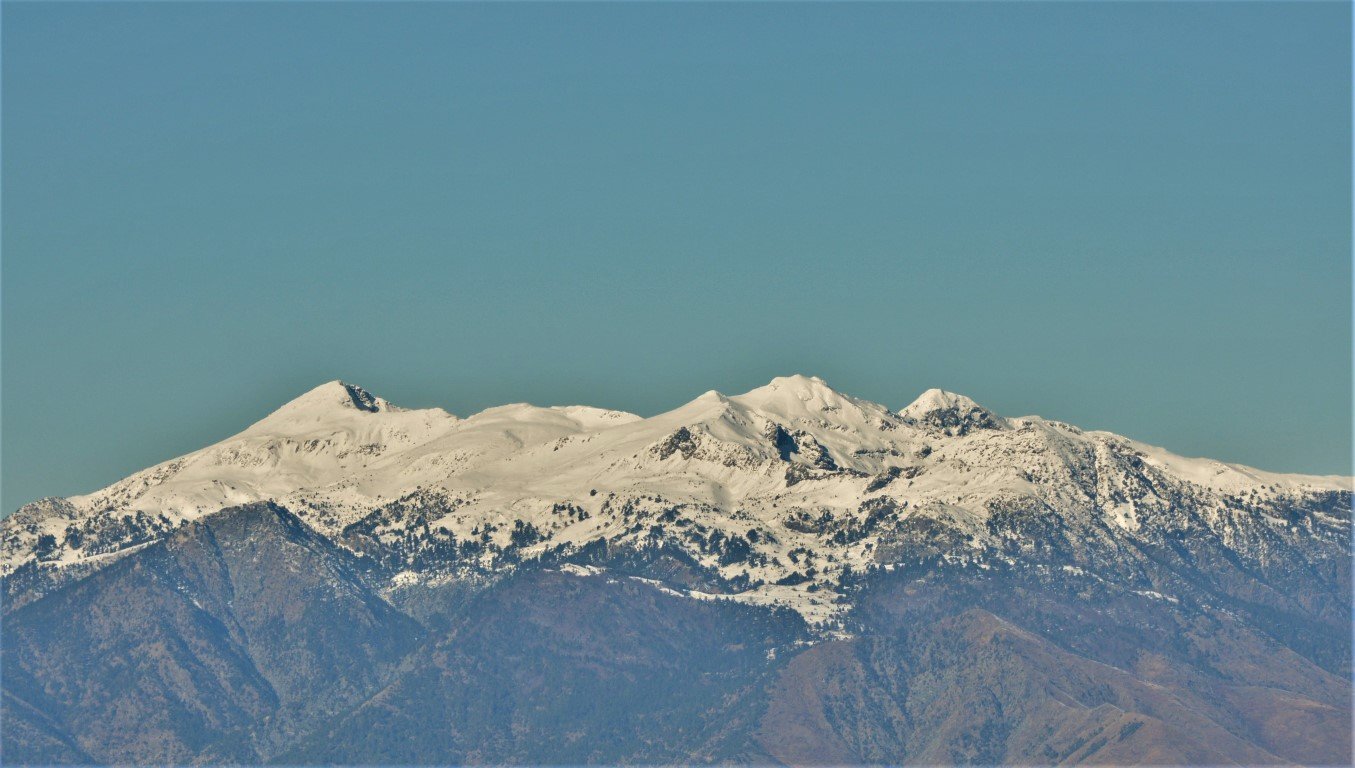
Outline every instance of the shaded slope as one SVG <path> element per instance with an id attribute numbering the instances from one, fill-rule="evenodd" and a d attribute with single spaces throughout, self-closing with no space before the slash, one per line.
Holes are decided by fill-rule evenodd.
<path id="1" fill-rule="evenodd" d="M 1272 689 L 1214 684 L 1195 689 L 1201 679 L 1178 667 L 1165 670 L 1182 678 L 1168 682 L 1161 668 L 1153 681 L 1075 654 L 978 608 L 896 634 L 822 644 L 796 657 L 778 677 L 759 731 L 759 741 L 776 759 L 793 764 L 1049 764 L 1266 765 L 1283 763 L 1338 764 L 1349 759 L 1349 709 Z M 1263 721 L 1282 709 L 1288 720 L 1241 723 L 1252 739 L 1234 733 L 1238 711 Z"/>
<path id="2" fill-rule="evenodd" d="M 714 761 L 765 762 L 767 758 L 749 738 L 770 668 L 769 654 L 802 636 L 803 626 L 797 616 L 728 603 L 701 602 L 675 596 L 631 578 L 532 570 L 500 584 L 466 607 L 438 640 L 393 684 L 296 750 L 282 757 L 283 762 L 321 762 L 419 764 L 594 764 L 710 762 Z"/>
<path id="3" fill-rule="evenodd" d="M 195 760 L 256 762 L 313 720 L 364 697 L 378 687 L 392 668 L 418 641 L 420 628 L 363 585 L 348 555 L 304 527 L 292 514 L 272 505 L 255 505 L 223 511 L 182 529 L 174 535 L 78 583 L 10 614 L 5 620 L 3 660 L 5 692 L 44 714 L 59 743 L 77 745 L 84 755 L 33 735 L 34 729 L 5 730 L 6 762 L 64 762 L 88 756 L 98 762 L 168 763 Z"/>

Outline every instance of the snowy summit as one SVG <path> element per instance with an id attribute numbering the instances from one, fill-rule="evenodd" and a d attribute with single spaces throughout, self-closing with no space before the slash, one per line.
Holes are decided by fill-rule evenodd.
<path id="1" fill-rule="evenodd" d="M 334 380 L 305 393 L 231 438 L 143 471 L 90 495 L 34 502 L 3 521 L 0 567 L 29 581 L 58 583 L 97 569 L 188 522 L 233 505 L 273 500 L 343 547 L 381 560 L 393 571 L 391 586 L 499 571 L 538 556 L 563 557 L 593 545 L 678 553 L 715 580 L 690 595 L 789 606 L 814 622 L 830 621 L 838 611 L 839 588 L 850 573 L 891 565 L 923 535 L 945 539 L 944 556 L 979 562 L 1010 559 L 1011 521 L 1058 514 L 1058 535 L 1102 538 L 1120 545 L 1184 529 L 1203 530 L 1246 547 L 1254 529 L 1282 536 L 1318 536 L 1343 522 L 1324 511 L 1322 498 L 1350 488 L 1350 478 L 1276 474 L 1172 453 L 1109 433 L 1088 431 L 1036 417 L 1003 418 L 962 395 L 931 388 L 899 411 L 838 392 L 818 377 L 783 376 L 742 395 L 703 394 L 683 406 L 649 418 L 599 408 L 505 405 L 461 419 L 441 409 L 405 410 L 355 385 Z"/>

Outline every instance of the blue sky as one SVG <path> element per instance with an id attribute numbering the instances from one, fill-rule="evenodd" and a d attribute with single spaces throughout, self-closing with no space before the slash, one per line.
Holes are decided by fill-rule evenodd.
<path id="1" fill-rule="evenodd" d="M 440 405 L 462 415 L 502 402 L 587 403 L 653 414 L 714 388 L 737 393 L 789 372 L 821 375 L 839 389 L 898 408 L 932 385 L 965 393 L 1003 414 L 1037 414 L 1125 434 L 1179 451 L 1288 471 L 1349 472 L 1351 456 L 1351 17 L 1348 3 L 628 5 L 318 4 L 29 4 L 3 3 L 2 372 L 4 512 L 37 497 L 87 492 L 153 463 L 223 438 L 318 382 L 344 377 L 404 406 Z"/>

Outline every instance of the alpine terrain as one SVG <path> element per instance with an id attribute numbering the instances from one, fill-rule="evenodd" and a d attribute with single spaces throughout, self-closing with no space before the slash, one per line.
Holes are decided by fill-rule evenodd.
<path id="1" fill-rule="evenodd" d="M 4 592 L 0 760 L 5 764 L 337 763 L 366 764 L 1349 764 L 1351 760 L 1351 478 L 1286 475 L 1178 455 L 1131 439 L 1035 417 L 1002 417 L 961 395 L 932 389 L 898 410 L 844 395 L 817 378 L 792 375 L 736 397 L 712 391 L 651 419 L 599 408 L 504 405 L 462 419 L 440 409 L 406 410 L 351 384 L 333 381 L 302 395 L 231 438 L 140 472 L 90 495 L 35 501 L 0 521 L 0 566 Z"/>

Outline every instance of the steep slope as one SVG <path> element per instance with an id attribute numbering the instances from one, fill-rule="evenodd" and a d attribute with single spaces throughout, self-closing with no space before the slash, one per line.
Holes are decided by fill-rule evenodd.
<path id="1" fill-rule="evenodd" d="M 765 763 L 768 757 L 750 737 L 769 676 L 768 655 L 804 638 L 804 626 L 793 613 L 689 600 L 638 579 L 595 574 L 532 569 L 503 581 L 454 614 L 446 627 L 400 678 L 361 706 L 281 757 L 281 762 L 380 764 L 659 764 L 720 762 Z"/>
<path id="2" fill-rule="evenodd" d="M 917 625 L 898 635 L 823 644 L 797 656 L 780 674 L 759 731 L 760 742 L 779 760 L 790 764 L 875 764 L 905 761 L 922 764 L 1210 764 L 1272 765 L 1291 761 L 1333 765 L 1349 757 L 1348 707 L 1305 699 L 1269 688 L 1231 689 L 1217 702 L 1185 685 L 1166 686 L 1068 652 L 986 611 L 973 609 L 930 624 Z M 1266 701 L 1244 700 L 1244 708 L 1259 712 L 1282 704 L 1295 717 L 1291 728 L 1307 727 L 1302 739 L 1258 740 L 1289 752 L 1281 758 L 1246 737 L 1257 730 L 1237 723 L 1237 702 L 1252 693 Z"/>
<path id="3" fill-rule="evenodd" d="M 907 682 L 912 665 L 938 675 L 942 666 L 957 665 L 956 673 L 969 674 L 972 661 L 983 654 L 966 652 L 969 634 L 951 632 L 955 627 L 972 625 L 978 617 L 999 617 L 999 623 L 981 619 L 1024 649 L 1018 663 L 982 676 L 957 680 L 944 686 L 957 696 L 986 695 L 1002 690 L 1004 675 L 1029 676 L 1064 694 L 1077 688 L 1057 681 L 1056 669 L 1077 670 L 1109 687 L 1137 692 L 1108 700 L 1121 710 L 1161 719 L 1173 727 L 1191 723 L 1185 733 L 1197 736 L 1218 731 L 1204 742 L 1213 746 L 1244 742 L 1275 757 L 1212 754 L 1199 750 L 1179 755 L 1180 762 L 1253 762 L 1341 763 L 1350 751 L 1350 703 L 1348 626 L 1325 625 L 1298 614 L 1286 618 L 1332 650 L 1345 646 L 1344 655 L 1313 653 L 1258 624 L 1228 598 L 1182 581 L 1173 601 L 1151 590 L 1122 589 L 1110 579 L 1088 580 L 1059 569 L 958 569 L 933 561 L 863 579 L 852 600 L 858 637 L 867 643 L 899 647 L 897 659 L 914 658 L 891 673 L 883 666 L 877 672 Z M 1030 670 L 1030 650 L 1059 661 Z M 1108 701 L 1080 695 L 1077 700 L 1094 708 Z M 1020 741 L 1007 740 L 1004 749 L 1023 748 Z M 1034 751 L 1022 759 L 1043 761 Z"/>
<path id="4" fill-rule="evenodd" d="M 317 535 L 284 509 L 265 504 L 227 509 L 190 525 L 80 582 L 7 615 L 2 650 L 6 716 L 31 725 L 4 729 L 7 764 L 78 762 L 87 757 L 98 763 L 256 762 L 315 721 L 352 705 L 374 692 L 422 637 L 419 625 L 391 607 L 364 584 L 353 557 Z"/>
<path id="5" fill-rule="evenodd" d="M 355 560 L 276 507 L 256 506 L 216 514 L 6 618 L 1 743 L 7 764 L 217 762 L 304 764 L 617 764 L 622 763 L 955 764 L 1338 764 L 1350 756 L 1350 684 L 1224 610 L 1123 593 L 1045 574 L 955 567 L 939 559 L 861 575 L 850 584 L 852 638 L 814 641 L 797 614 L 722 601 L 692 600 L 679 591 L 681 560 L 610 558 L 610 568 L 529 563 L 463 592 L 419 585 L 422 628 L 366 590 Z"/>

